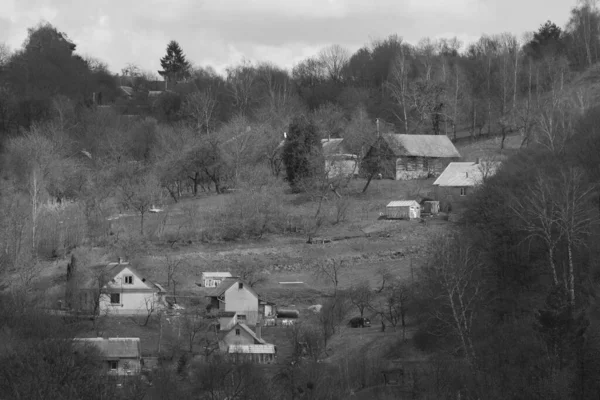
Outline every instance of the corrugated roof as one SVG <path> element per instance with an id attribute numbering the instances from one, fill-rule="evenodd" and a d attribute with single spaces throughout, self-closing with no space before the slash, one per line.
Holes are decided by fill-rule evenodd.
<path id="1" fill-rule="evenodd" d="M 451 141 L 446 135 L 414 135 L 389 133 L 387 134 L 382 134 L 382 139 L 386 141 L 395 156 L 417 156 L 422 157 L 451 158 L 460 157 L 460 154 Z"/>
<path id="2" fill-rule="evenodd" d="M 210 277 L 224 277 L 222 278 L 232 277 L 232 274 L 229 272 L 203 272 L 202 275 L 203 278 Z"/>
<path id="3" fill-rule="evenodd" d="M 89 344 L 95 346 L 100 352 L 103 357 L 108 358 L 137 358 L 141 357 L 141 343 L 139 338 L 75 338 L 73 339 L 76 343 Z"/>
<path id="4" fill-rule="evenodd" d="M 392 201 L 385 207 L 409 207 L 411 206 L 420 207 L 419 203 L 417 201 L 413 200 L 402 200 L 400 201 Z"/>
<path id="5" fill-rule="evenodd" d="M 478 163 L 470 162 L 451 162 L 433 184 L 434 185 L 445 187 L 472 187 L 482 182 L 484 176 L 484 172 L 489 175 L 493 175 L 497 170 L 501 164 L 500 162 L 482 162 Z"/>
<path id="6" fill-rule="evenodd" d="M 257 354 L 275 354 L 275 346 L 271 344 L 264 344 L 262 345 L 230 345 L 228 351 L 230 354 L 234 353 Z"/>

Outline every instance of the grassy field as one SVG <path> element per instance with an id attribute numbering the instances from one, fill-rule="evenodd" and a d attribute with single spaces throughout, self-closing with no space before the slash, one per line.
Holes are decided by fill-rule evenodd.
<path id="1" fill-rule="evenodd" d="M 264 236 L 260 239 L 223 242 L 208 242 L 190 238 L 169 244 L 169 239 L 186 230 L 201 228 L 214 220 L 214 215 L 226 205 L 231 195 L 201 194 L 195 198 L 184 198 L 179 203 L 165 205 L 165 212 L 147 215 L 145 219 L 146 238 L 139 237 L 139 216 L 131 215 L 110 220 L 112 233 L 108 238 L 109 244 L 121 243 L 120 250 L 94 249 L 94 258 L 98 261 L 115 260 L 118 255 L 125 255 L 147 279 L 166 285 L 166 260 L 181 260 L 177 278 L 177 292 L 179 299 L 185 303 L 192 298 L 204 303 L 206 291 L 196 285 L 203 271 L 232 271 L 240 264 L 249 263 L 259 266 L 268 279 L 256 288 L 259 293 L 283 307 L 293 307 L 300 310 L 301 318 L 308 313 L 307 308 L 313 304 L 319 304 L 330 289 L 329 283 L 315 275 L 315 267 L 329 259 L 344 260 L 339 287 L 346 288 L 366 280 L 373 288 L 378 284 L 377 269 L 386 267 L 401 279 L 411 280 L 427 255 L 428 244 L 435 235 L 448 229 L 452 224 L 441 216 L 424 223 L 404 221 L 389 221 L 378 218 L 391 200 L 431 197 L 433 179 L 412 181 L 373 180 L 365 194 L 361 192 L 366 181 L 357 179 L 352 181 L 347 191 L 349 202 L 346 218 L 337 223 L 335 216 L 335 205 L 333 200 L 326 201 L 324 207 L 327 220 L 318 233 L 319 237 L 346 238 L 323 244 L 308 244 L 306 234 L 299 232 Z M 345 328 L 331 340 L 332 360 L 343 354 L 338 349 L 358 349 L 370 346 L 381 347 L 398 339 L 398 332 L 381 332 L 375 320 L 374 326 L 365 330 Z M 464 161 L 487 157 L 502 158 L 516 152 L 522 139 L 517 135 L 508 137 L 502 152 L 498 138 L 474 143 L 464 143 L 458 146 Z M 154 355 L 158 347 L 158 329 L 154 322 L 143 328 L 130 319 L 119 318 L 107 328 L 106 333 L 116 336 L 134 336 L 143 338 L 145 353 Z M 59 298 L 62 291 L 67 260 L 57 260 L 46 264 L 37 283 L 37 288 Z M 286 193 L 281 201 L 286 214 L 306 219 L 313 215 L 316 206 L 301 195 Z M 279 346 L 284 343 L 286 331 L 266 330 L 264 336 Z M 280 285 L 281 281 L 299 281 L 305 284 L 294 287 Z M 163 338 L 167 341 L 175 341 L 175 334 L 172 328 Z M 128 243 L 145 242 L 134 248 L 127 248 Z"/>

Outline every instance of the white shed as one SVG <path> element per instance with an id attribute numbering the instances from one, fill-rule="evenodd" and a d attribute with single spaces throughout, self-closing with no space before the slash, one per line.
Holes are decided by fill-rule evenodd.
<path id="1" fill-rule="evenodd" d="M 386 207 L 386 217 L 389 219 L 413 219 L 420 218 L 420 214 L 421 208 L 418 202 L 414 200 L 405 200 L 401 201 L 393 201 L 389 203 Z"/>
<path id="2" fill-rule="evenodd" d="M 227 272 L 203 272 L 201 275 L 201 285 L 204 287 L 209 287 L 213 288 L 216 287 L 226 278 L 232 277 L 231 273 Z"/>

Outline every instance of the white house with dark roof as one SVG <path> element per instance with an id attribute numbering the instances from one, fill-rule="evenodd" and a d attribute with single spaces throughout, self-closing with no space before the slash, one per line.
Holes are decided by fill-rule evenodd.
<path id="1" fill-rule="evenodd" d="M 255 326 L 261 322 L 266 318 L 272 318 L 275 314 L 275 304 L 266 300 L 261 298 L 255 290 L 240 279 L 236 277 L 226 278 L 216 287 L 205 295 L 210 298 L 210 305 L 211 311 L 216 312 L 221 326 L 221 330 L 229 329 L 234 323 L 244 323 L 251 326 Z"/>
<path id="2" fill-rule="evenodd" d="M 454 204 L 462 202 L 487 178 L 495 174 L 502 162 L 490 162 L 486 161 L 482 162 L 478 160 L 475 162 L 451 162 L 433 184 L 437 199 L 444 202 Z"/>
<path id="3" fill-rule="evenodd" d="M 77 290 L 75 308 L 84 311 L 100 314 L 128 315 L 145 314 L 151 310 L 155 311 L 166 307 L 165 297 L 166 291 L 161 285 L 148 280 L 128 263 L 120 261 L 91 267 L 86 272 L 72 279 L 77 279 L 76 286 Z"/>
<path id="4" fill-rule="evenodd" d="M 97 350 L 105 366 L 108 373 L 111 374 L 123 376 L 140 374 L 141 366 L 141 343 L 139 338 L 73 338 L 75 351 L 86 351 L 89 347 Z"/>
<path id="5" fill-rule="evenodd" d="M 381 135 L 369 149 L 364 158 L 363 163 L 375 164 L 383 176 L 397 180 L 425 179 L 431 177 L 439 176 L 450 162 L 456 161 L 460 158 L 460 154 L 449 138 L 445 135 L 416 135 L 387 133 Z"/>

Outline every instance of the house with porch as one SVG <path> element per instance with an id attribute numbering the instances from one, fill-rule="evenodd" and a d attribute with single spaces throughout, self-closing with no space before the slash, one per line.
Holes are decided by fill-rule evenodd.
<path id="1" fill-rule="evenodd" d="M 271 363 L 275 361 L 276 351 L 276 347 L 262 339 L 261 332 L 262 327 L 258 324 L 254 331 L 244 323 L 237 322 L 229 331 L 223 334 L 221 340 L 219 340 L 219 347 L 222 352 L 228 354 L 231 361 L 238 363 L 248 362 L 267 363 Z"/>

